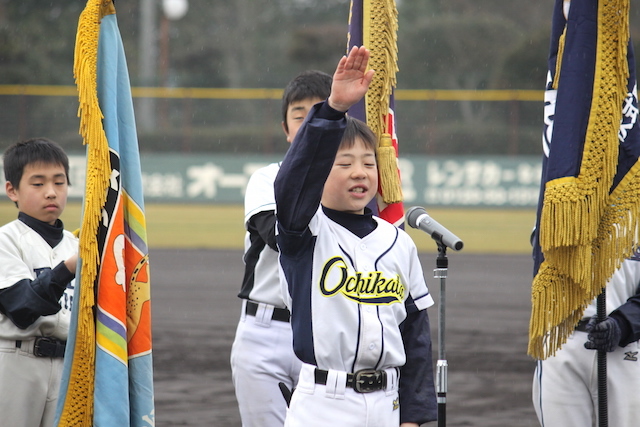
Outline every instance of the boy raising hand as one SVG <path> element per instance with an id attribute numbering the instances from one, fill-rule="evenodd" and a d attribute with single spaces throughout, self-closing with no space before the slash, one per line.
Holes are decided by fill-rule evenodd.
<path id="1" fill-rule="evenodd" d="M 366 206 L 376 195 L 378 184 L 376 157 L 377 136 L 363 123 L 344 114 L 366 94 L 374 72 L 366 70 L 370 53 L 363 47 L 355 47 L 338 63 L 328 100 L 313 106 L 286 155 L 275 181 L 276 210 L 281 284 L 285 301 L 290 309 L 294 352 L 303 363 L 285 422 L 286 427 L 316 427 L 331 425 L 346 427 L 370 427 L 415 426 L 436 419 L 436 402 L 433 381 L 429 324 L 426 308 L 434 304 L 425 282 L 414 243 L 405 232 L 374 216 Z"/>

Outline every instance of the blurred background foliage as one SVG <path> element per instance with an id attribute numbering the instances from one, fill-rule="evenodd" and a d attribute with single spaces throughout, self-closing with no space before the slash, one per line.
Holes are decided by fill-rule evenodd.
<path id="1" fill-rule="evenodd" d="M 187 14 L 171 21 L 164 14 L 161 0 L 116 1 L 118 20 L 126 51 L 132 86 L 206 88 L 262 88 L 281 89 L 293 76 L 306 69 L 319 69 L 331 74 L 339 57 L 345 52 L 350 0 L 188 0 Z M 398 90 L 542 90 L 544 86 L 553 1 L 455 0 L 397 0 L 399 15 L 399 57 Z M 219 99 L 186 97 L 178 98 L 135 98 L 141 151 L 283 153 L 287 147 L 281 132 L 280 99 Z M 542 92 L 538 101 L 398 100 L 396 105 L 401 152 L 411 154 L 539 154 L 542 108 Z M 0 0 L 0 85 L 74 85 L 72 67 L 77 19 L 86 2 L 79 0 Z M 0 95 L 0 149 L 20 138 L 42 135 L 58 140 L 68 151 L 83 151 L 77 132 L 77 102 L 73 94 L 62 96 Z M 640 11 L 631 9 L 632 39 L 640 38 Z M 153 118 L 147 118 L 140 110 L 145 103 L 152 108 Z"/>

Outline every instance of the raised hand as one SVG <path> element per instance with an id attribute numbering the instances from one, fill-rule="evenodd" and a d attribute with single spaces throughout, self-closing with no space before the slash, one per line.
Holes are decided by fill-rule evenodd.
<path id="1" fill-rule="evenodd" d="M 367 70 L 370 54 L 369 50 L 362 46 L 360 47 L 354 46 L 347 56 L 343 56 L 340 60 L 335 71 L 333 78 L 331 93 L 328 100 L 329 105 L 336 110 L 346 112 L 350 107 L 358 102 L 366 93 L 372 80 L 374 74 L 374 70 Z"/>

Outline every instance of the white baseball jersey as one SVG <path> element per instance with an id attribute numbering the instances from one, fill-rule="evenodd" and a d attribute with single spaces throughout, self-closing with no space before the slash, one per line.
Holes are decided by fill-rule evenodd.
<path id="1" fill-rule="evenodd" d="M 71 233 L 64 229 L 62 240 L 53 248 L 35 231 L 20 220 L 15 220 L 0 228 L 0 283 L 0 289 L 8 288 L 24 279 L 35 280 L 38 275 L 45 270 L 52 269 L 76 253 L 78 249 L 78 239 Z M 63 340 L 67 339 L 73 293 L 74 280 L 67 288 L 59 301 L 62 308 L 58 313 L 41 317 L 25 329 L 20 329 L 4 314 L 0 313 L 0 338 L 12 340 L 23 339 L 36 336 L 52 336 Z"/>
<path id="2" fill-rule="evenodd" d="M 621 266 L 614 274 L 607 284 L 606 291 L 606 311 L 607 315 L 621 306 L 631 297 L 637 293 L 640 285 L 640 259 L 637 254 L 636 257 L 631 258 L 624 261 Z M 595 298 L 585 310 L 583 318 L 589 318 L 597 314 L 597 298 Z"/>
<path id="3" fill-rule="evenodd" d="M 77 252 L 78 240 L 69 232 L 61 230 L 60 241 L 52 248 L 40 234 L 19 219 L 0 227 L 0 291 L 15 292 L 11 298 L 3 299 L 3 303 L 13 304 L 15 319 L 28 324 L 34 318 L 34 322 L 22 329 L 4 314 L 0 313 L 0 411 L 3 425 L 22 426 L 44 426 L 53 425 L 63 367 L 63 358 L 33 357 L 35 337 L 44 336 L 67 340 L 73 292 L 73 281 L 68 284 L 59 302 L 62 308 L 58 309 L 57 301 L 51 301 L 39 294 L 58 295 L 58 291 L 51 293 L 44 289 L 49 287 L 48 273 L 53 280 L 55 270 L 61 263 Z M 33 283 L 39 276 L 41 288 L 36 291 Z M 30 308 L 25 311 L 34 311 L 27 315 L 17 307 Z M 37 316 L 42 310 L 56 314 Z M 67 270 L 63 271 L 64 278 L 73 276 Z M 21 298 L 34 298 L 25 301 Z M 61 279 L 58 273 L 56 279 Z"/>
<path id="4" fill-rule="evenodd" d="M 414 243 L 405 232 L 384 221 L 370 215 L 354 215 L 342 213 L 343 218 L 330 219 L 320 205 L 324 184 L 330 172 L 347 124 L 345 114 L 332 109 L 324 102 L 313 107 L 297 134 L 283 161 L 274 186 L 276 194 L 282 287 L 291 310 L 295 353 L 303 362 L 320 368 L 354 372 L 360 369 L 382 369 L 402 366 L 405 362 L 404 344 L 411 346 L 412 342 L 403 344 L 400 325 L 407 316 L 406 304 L 411 305 L 411 311 L 423 310 L 434 303 L 426 285 Z M 368 230 L 362 234 L 355 229 Z M 342 225 L 336 221 L 347 221 Z"/>
<path id="5" fill-rule="evenodd" d="M 279 285 L 278 272 L 278 252 L 261 239 L 257 238 L 247 231 L 245 235 L 244 247 L 245 251 L 244 259 L 246 267 L 244 283 L 239 297 L 254 301 L 266 303 L 281 308 L 285 307 Z M 273 163 L 257 171 L 251 176 L 246 189 L 244 206 L 245 210 L 244 224 L 248 231 L 249 222 L 253 216 L 263 212 L 276 211 L 273 184 L 279 168 L 279 163 Z"/>
<path id="6" fill-rule="evenodd" d="M 278 273 L 278 252 L 271 246 L 275 244 L 275 202 L 273 185 L 280 164 L 274 163 L 253 173 L 247 185 L 245 196 L 245 225 L 246 229 L 244 258 L 245 270 L 241 290 L 238 296 L 243 299 L 242 310 L 231 352 L 230 360 L 236 397 L 243 427 L 283 426 L 287 408 L 286 402 L 279 387 L 281 382 L 291 391 L 297 384 L 301 364 L 293 352 L 291 326 L 288 321 L 273 319 L 274 309 L 284 309 L 285 305 L 281 294 Z M 247 314 L 248 303 L 258 305 L 254 315 Z"/>
<path id="7" fill-rule="evenodd" d="M 401 366 L 405 363 L 404 346 L 399 326 L 407 315 L 405 302 L 411 298 L 419 311 L 433 305 L 433 300 L 426 286 L 414 243 L 405 232 L 376 217 L 377 228 L 362 239 L 328 218 L 320 208 L 309 225 L 309 233 L 304 237 L 305 243 L 297 247 L 295 255 L 282 254 L 280 260 L 283 272 L 283 290 L 289 297 L 287 302 L 291 309 L 294 334 L 294 351 L 303 362 L 325 369 L 353 372 L 362 369 L 383 369 Z M 287 245 L 286 235 L 279 235 L 281 247 Z"/>
<path id="8" fill-rule="evenodd" d="M 587 332 L 575 331 L 555 355 L 538 362 L 534 376 L 532 396 L 535 410 L 541 425 L 548 427 L 580 427 L 597 425 L 598 392 L 597 375 L 597 351 L 583 348 L 588 336 Z M 640 406 L 638 402 L 637 392 L 640 388 L 640 341 L 634 341 L 607 354 L 607 397 L 609 426 L 636 426 L 640 417 Z M 634 257 L 624 261 L 620 269 L 615 272 L 606 287 L 607 314 L 626 303 L 628 299 L 638 293 L 640 282 L 640 259 Z M 586 319 L 596 314 L 596 299 L 585 310 Z"/>

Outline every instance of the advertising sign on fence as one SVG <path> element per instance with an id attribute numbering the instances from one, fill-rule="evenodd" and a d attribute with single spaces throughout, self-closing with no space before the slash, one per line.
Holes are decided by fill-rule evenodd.
<path id="1" fill-rule="evenodd" d="M 405 204 L 446 207 L 516 207 L 531 208 L 537 205 L 541 171 L 541 159 L 536 156 L 509 157 L 505 156 L 413 156 L 399 159 Z M 280 156 L 198 155 L 166 154 L 145 154 L 141 156 L 143 186 L 145 202 L 180 203 L 212 203 L 241 204 L 248 179 L 254 171 L 270 163 L 281 160 Z M 70 155 L 70 178 L 72 185 L 68 193 L 71 200 L 81 200 L 84 187 L 85 157 L 80 155 Z M 0 177 L 4 182 L 4 173 Z"/>

